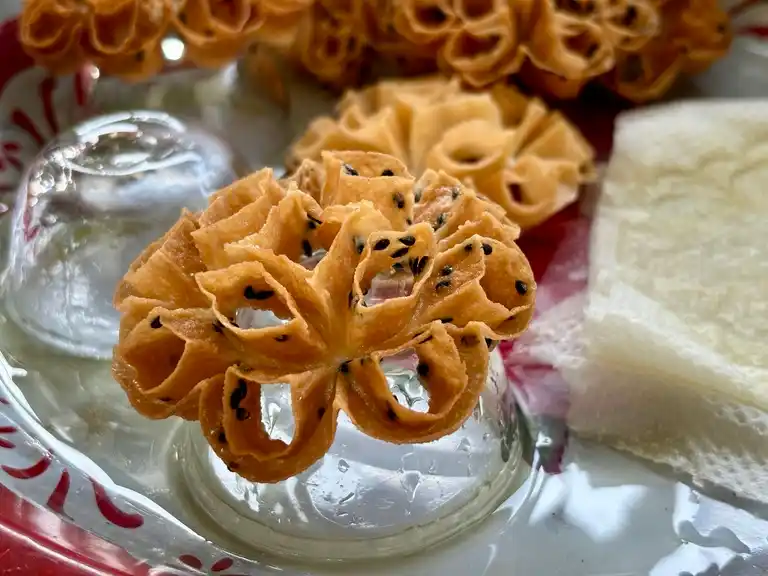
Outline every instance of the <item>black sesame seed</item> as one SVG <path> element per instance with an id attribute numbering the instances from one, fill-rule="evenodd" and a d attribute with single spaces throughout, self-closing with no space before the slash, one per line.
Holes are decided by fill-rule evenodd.
<path id="1" fill-rule="evenodd" d="M 410 247 L 406 246 L 402 248 L 401 248 L 390 254 L 390 257 L 394 259 L 400 258 L 404 256 L 409 252 L 410 248 Z"/>
<path id="2" fill-rule="evenodd" d="M 483 242 L 482 247 L 483 251 L 485 255 L 489 255 L 492 253 L 493 249 L 491 245 Z"/>
<path id="3" fill-rule="evenodd" d="M 429 373 L 430 369 L 428 364 L 423 362 L 420 362 L 417 366 L 417 372 L 419 376 L 423 377 L 427 377 Z"/>
<path id="4" fill-rule="evenodd" d="M 353 237 L 353 241 L 357 254 L 362 254 L 363 251 L 365 246 L 364 242 L 362 242 L 360 238 L 356 237 Z"/>
<path id="5" fill-rule="evenodd" d="M 161 320 L 159 316 L 156 317 L 151 320 L 150 324 L 151 328 L 156 329 L 161 328 L 162 324 Z"/>
<path id="6" fill-rule="evenodd" d="M 392 198 L 394 202 L 399 209 L 403 209 L 405 206 L 405 200 L 402 194 L 400 193 L 395 193 Z"/>
<path id="7" fill-rule="evenodd" d="M 307 224 L 309 229 L 312 230 L 316 229 L 317 225 L 316 223 L 311 220 L 308 220 L 308 224 Z"/>
<path id="8" fill-rule="evenodd" d="M 227 442 L 227 440 L 225 432 L 224 433 L 223 431 L 219 433 L 218 438 L 219 443 L 224 444 L 228 443 Z"/>
<path id="9" fill-rule="evenodd" d="M 235 319 L 233 318 L 232 318 L 228 320 L 230 320 L 230 324 L 231 324 L 235 327 L 239 328 L 239 326 Z"/>
<path id="10" fill-rule="evenodd" d="M 230 396 L 230 408 L 234 410 L 238 409 L 240 404 L 247 394 L 247 382 L 243 379 L 238 379 L 238 386 L 233 391 Z"/>
<path id="11" fill-rule="evenodd" d="M 421 275 L 425 268 L 429 260 L 429 256 L 422 256 L 418 261 L 414 275 L 417 276 Z"/>
<path id="12" fill-rule="evenodd" d="M 303 254 L 307 257 L 311 257 L 313 253 L 313 249 L 311 243 L 306 239 L 305 238 L 302 242 L 302 248 Z"/>
<path id="13" fill-rule="evenodd" d="M 447 276 L 453 273 L 453 267 L 450 265 L 445 265 L 441 270 L 440 275 L 443 276 Z"/>
<path id="14" fill-rule="evenodd" d="M 474 247 L 472 243 L 468 243 L 464 245 L 464 249 L 466 252 L 470 252 L 472 251 Z"/>
<path id="15" fill-rule="evenodd" d="M 235 413 L 237 421 L 242 421 L 246 420 L 251 417 L 250 416 L 250 412 L 247 410 L 243 408 L 237 408 Z"/>
<path id="16" fill-rule="evenodd" d="M 223 324 L 219 321 L 217 320 L 212 323 L 214 331 L 220 334 L 223 333 Z"/>
<path id="17" fill-rule="evenodd" d="M 349 372 L 349 367 L 350 361 L 346 361 L 339 366 L 339 372 L 343 373 L 345 374 Z"/>
<path id="18" fill-rule="evenodd" d="M 433 339 L 433 335 L 429 335 L 428 337 L 423 340 L 418 344 L 422 345 L 425 344 Z"/>
<path id="19" fill-rule="evenodd" d="M 526 294 L 528 289 L 527 284 L 520 280 L 516 280 L 515 283 L 515 288 L 519 295 L 521 295 L 521 296 Z"/>
<path id="20" fill-rule="evenodd" d="M 414 197 L 415 202 L 420 202 L 422 197 L 422 191 L 416 191 Z"/>
<path id="21" fill-rule="evenodd" d="M 447 323 L 451 323 L 453 320 L 453 318 L 451 317 L 443 317 L 445 318 L 441 318 L 440 321 L 445 324 Z"/>
<path id="22" fill-rule="evenodd" d="M 390 169 L 386 169 L 382 171 L 381 176 L 388 177 L 394 176 L 394 172 Z"/>
<path id="23" fill-rule="evenodd" d="M 323 221 L 309 214 L 307 214 L 308 220 L 319 226 L 323 224 Z"/>
<path id="24" fill-rule="evenodd" d="M 459 188 L 458 187 L 454 187 L 452 191 L 452 199 L 455 200 L 458 198 L 461 193 Z"/>
<path id="25" fill-rule="evenodd" d="M 409 225 L 409 226 L 413 224 L 413 222 L 411 218 L 407 218 L 406 220 L 406 224 Z"/>
<path id="26" fill-rule="evenodd" d="M 446 221 L 446 217 L 445 213 L 441 213 L 438 217 L 434 226 L 433 227 L 435 231 L 437 230 L 444 225 Z"/>
<path id="27" fill-rule="evenodd" d="M 317 411 L 318 419 L 322 419 L 326 411 L 325 407 L 319 407 Z"/>
<path id="28" fill-rule="evenodd" d="M 378 240 L 374 245 L 373 249 L 376 251 L 380 251 L 386 249 L 390 244 L 390 240 L 385 238 Z"/>
<path id="29" fill-rule="evenodd" d="M 450 279 L 446 279 L 441 281 L 436 284 L 435 289 L 437 291 L 439 291 L 445 288 L 450 288 L 451 284 L 451 280 Z"/>
<path id="30" fill-rule="evenodd" d="M 274 294 L 274 290 L 265 290 L 255 291 L 252 286 L 248 285 L 244 290 L 244 298 L 251 300 L 265 300 L 271 298 Z"/>
<path id="31" fill-rule="evenodd" d="M 288 340 L 290 335 L 284 334 L 274 337 L 277 342 L 284 342 Z"/>
<path id="32" fill-rule="evenodd" d="M 345 163 L 343 166 L 345 173 L 351 176 L 359 176 L 359 173 L 353 167 L 348 164 Z"/>
<path id="33" fill-rule="evenodd" d="M 387 414 L 387 418 L 392 421 L 396 421 L 397 419 L 397 415 L 394 410 L 391 406 L 388 406 Z"/>

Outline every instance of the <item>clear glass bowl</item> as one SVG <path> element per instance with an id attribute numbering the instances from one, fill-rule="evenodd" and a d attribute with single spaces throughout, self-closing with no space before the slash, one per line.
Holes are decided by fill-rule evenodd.
<path id="1" fill-rule="evenodd" d="M 454 536 L 488 516 L 520 486 L 527 475 L 520 466 L 522 452 L 514 399 L 499 352 L 492 353 L 486 387 L 472 416 L 455 432 L 431 443 L 404 445 L 385 443 L 362 434 L 342 412 L 334 443 L 324 458 L 301 475 L 276 484 L 254 484 L 237 476 L 213 453 L 197 426 L 186 427 L 176 456 L 179 478 L 189 495 L 189 502 L 229 536 L 250 547 L 307 561 L 358 560 L 410 554 Z M 290 391 L 287 385 L 263 386 L 263 421 L 272 438 L 290 438 L 293 423 L 290 408 Z M 385 360 L 383 364 L 391 389 L 400 402 L 416 410 L 428 403 L 414 366 L 403 365 L 403 361 Z"/>
<path id="2" fill-rule="evenodd" d="M 143 248 L 164 233 L 176 221 L 182 208 L 197 210 L 206 207 L 208 195 L 237 178 L 236 162 L 228 144 L 200 128 L 180 121 L 164 112 L 135 111 L 116 113 L 87 120 L 59 137 L 44 148 L 27 168 L 19 189 L 10 230 L 8 268 L 4 279 L 5 305 L 9 317 L 30 335 L 67 353 L 86 357 L 109 358 L 117 339 L 118 317 L 111 304 L 114 287 Z"/>

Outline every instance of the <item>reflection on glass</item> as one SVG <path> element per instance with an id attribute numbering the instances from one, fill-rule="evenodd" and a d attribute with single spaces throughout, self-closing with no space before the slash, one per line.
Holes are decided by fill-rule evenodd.
<path id="1" fill-rule="evenodd" d="M 197 210 L 205 206 L 209 194 L 236 179 L 231 151 L 221 140 L 161 112 L 137 111 L 120 113 L 90 119 L 55 140 L 43 150 L 28 168 L 19 190 L 11 229 L 9 267 L 4 286 L 8 314 L 25 332 L 54 347 L 79 356 L 108 358 L 117 339 L 118 317 L 111 304 L 115 285 L 141 250 L 174 224 L 182 208 Z"/>

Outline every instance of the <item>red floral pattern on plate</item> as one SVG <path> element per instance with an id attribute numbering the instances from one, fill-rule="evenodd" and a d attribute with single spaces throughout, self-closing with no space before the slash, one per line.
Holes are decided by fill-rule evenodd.
<path id="1" fill-rule="evenodd" d="M 21 48 L 17 40 L 18 22 L 14 19 L 0 24 L 0 53 L 3 57 L 3 64 L 0 68 L 0 199 L 15 192 L 25 164 L 65 125 L 76 119 L 86 104 L 92 80 L 87 68 L 74 75 L 60 78 L 52 77 L 36 66 Z"/>
<path id="2" fill-rule="evenodd" d="M 0 553 L 0 574 L 17 568 L 26 554 L 25 566 L 30 574 L 60 576 L 97 572 L 139 576 L 180 574 L 178 570 L 162 567 L 163 559 L 154 567 L 76 525 L 85 513 L 98 512 L 108 528 L 97 527 L 99 534 L 121 542 L 139 557 L 145 553 L 134 541 L 153 524 L 162 526 L 164 520 L 119 492 L 114 486 L 95 480 L 43 445 L 44 441 L 29 434 L 19 421 L 23 407 L 0 396 L 0 549 L 5 550 L 8 538 L 17 537 L 13 555 Z M 35 67 L 17 43 L 17 21 L 0 23 L 0 53 L 4 56 L 0 71 L 0 200 L 4 191 L 14 191 L 25 163 L 85 105 L 91 81 L 88 71 L 56 80 Z M 585 267 L 589 221 L 574 207 L 536 230 L 529 232 L 521 241 L 539 279 L 539 307 L 542 311 L 580 289 L 585 280 L 571 273 Z M 567 407 L 567 397 L 537 394 L 544 382 L 560 376 L 550 367 L 527 357 L 514 345 L 504 346 L 507 370 L 531 409 L 551 432 Z M 211 544 L 188 536 L 179 539 L 181 550 L 168 551 L 177 566 L 224 576 L 241 576 L 229 570 L 261 575 L 261 570 L 245 570 L 245 562 L 224 556 Z M 604 155 L 610 148 L 613 115 L 622 108 L 618 102 L 609 114 L 593 106 L 577 109 L 570 103 L 566 111 Z M 764 1 L 746 0 L 731 12 L 739 16 L 738 31 L 764 37 L 768 34 L 764 21 L 751 16 L 766 7 Z M 564 449 L 567 431 L 562 428 L 560 440 L 551 451 L 545 469 L 556 471 Z M 65 96 L 70 109 L 59 108 L 58 96 Z M 6 485 L 24 494 L 27 500 L 16 497 Z M 83 493 L 89 498 L 75 500 Z"/>

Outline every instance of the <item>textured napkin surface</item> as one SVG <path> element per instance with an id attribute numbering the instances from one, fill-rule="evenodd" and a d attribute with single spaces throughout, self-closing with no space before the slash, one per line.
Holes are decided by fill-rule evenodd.
<path id="1" fill-rule="evenodd" d="M 575 326 L 546 351 L 571 385 L 570 425 L 578 431 L 691 475 L 699 483 L 712 482 L 751 499 L 768 500 L 768 101 L 703 101 L 661 106 L 628 114 L 618 120 L 614 148 L 593 226 L 590 255 L 590 277 L 588 293 L 567 300 L 535 329 L 555 333 L 558 324 Z M 586 308 L 586 321 L 564 324 L 562 319 L 576 317 Z"/>

